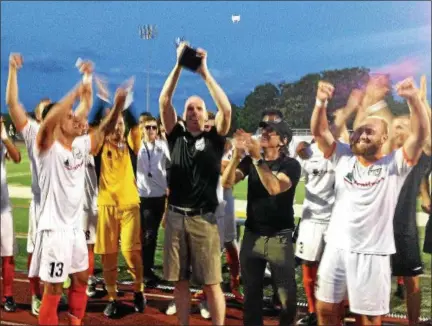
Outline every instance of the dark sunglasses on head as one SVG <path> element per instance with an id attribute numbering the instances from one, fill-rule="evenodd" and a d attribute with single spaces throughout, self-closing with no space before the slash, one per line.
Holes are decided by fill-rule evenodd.
<path id="1" fill-rule="evenodd" d="M 152 129 L 153 130 L 157 130 L 157 126 L 145 126 L 145 129 L 148 130 Z"/>

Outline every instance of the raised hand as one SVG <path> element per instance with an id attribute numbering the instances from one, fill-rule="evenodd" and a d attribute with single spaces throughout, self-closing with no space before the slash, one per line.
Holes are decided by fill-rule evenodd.
<path id="1" fill-rule="evenodd" d="M 129 79 L 122 83 L 120 87 L 126 90 L 127 91 L 132 91 L 135 81 L 135 76 L 130 77 Z"/>
<path id="2" fill-rule="evenodd" d="M 14 68 L 19 69 L 22 67 L 23 61 L 23 57 L 18 53 L 11 53 L 9 58 L 9 62 L 10 66 Z"/>
<path id="3" fill-rule="evenodd" d="M 390 90 L 390 81 L 388 75 L 379 74 L 381 75 L 375 75 L 371 76 L 366 86 L 366 96 L 368 100 L 367 105 L 371 105 L 383 100 Z"/>
<path id="4" fill-rule="evenodd" d="M 233 138 L 232 145 L 234 149 L 233 153 L 233 157 L 239 159 L 240 159 L 244 156 L 248 146 L 248 142 L 250 138 L 247 133 L 244 130 L 240 129 L 234 133 Z"/>
<path id="5" fill-rule="evenodd" d="M 127 90 L 121 87 L 119 87 L 116 91 L 114 99 L 114 100 L 115 105 L 116 103 L 120 104 L 125 102 L 127 94 Z"/>
<path id="6" fill-rule="evenodd" d="M 359 89 L 353 89 L 349 96 L 346 106 L 346 107 L 351 108 L 358 108 L 361 104 L 362 101 L 365 94 L 365 92 Z"/>
<path id="7" fill-rule="evenodd" d="M 107 85 L 107 81 L 103 79 L 99 76 L 96 76 L 95 79 L 98 95 L 106 99 L 109 99 L 110 94 L 109 93 Z"/>
<path id="8" fill-rule="evenodd" d="M 316 96 L 319 101 L 325 102 L 331 99 L 333 95 L 334 91 L 334 86 L 330 83 L 322 81 L 319 81 L 318 85 L 317 94 Z"/>
<path id="9" fill-rule="evenodd" d="M 208 73 L 207 60 L 207 53 L 204 49 L 198 48 L 197 50 L 197 54 L 201 59 L 201 64 L 197 70 L 198 73 L 203 76 L 204 75 L 207 73 Z"/>
<path id="10" fill-rule="evenodd" d="M 427 82 L 426 75 L 422 75 L 420 81 L 420 97 L 423 102 L 427 102 Z"/>
<path id="11" fill-rule="evenodd" d="M 398 83 L 395 87 L 398 95 L 408 100 L 413 99 L 420 96 L 420 92 L 418 88 L 416 86 L 413 78 L 411 77 L 410 77 Z"/>
<path id="12" fill-rule="evenodd" d="M 77 65 L 77 67 L 79 70 L 81 74 L 89 75 L 93 73 L 94 69 L 94 63 L 90 61 L 80 61 Z"/>
<path id="13" fill-rule="evenodd" d="M 180 58 L 180 57 L 182 53 L 185 46 L 188 46 L 188 43 L 184 41 L 181 41 L 178 46 L 176 50 L 177 58 L 177 63 L 179 66 Z"/>

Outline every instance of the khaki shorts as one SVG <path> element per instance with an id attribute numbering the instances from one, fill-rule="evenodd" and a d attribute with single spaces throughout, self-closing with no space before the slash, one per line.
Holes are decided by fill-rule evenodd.
<path id="1" fill-rule="evenodd" d="M 166 217 L 166 222 L 164 244 L 164 278 L 168 281 L 175 282 L 181 280 L 188 280 L 192 277 L 191 281 L 197 285 L 211 285 L 218 284 L 222 282 L 220 242 L 216 214 L 212 213 L 207 213 L 201 216 L 186 216 L 169 210 Z"/>
<path id="2" fill-rule="evenodd" d="M 121 252 L 137 251 L 141 250 L 141 237 L 140 214 L 139 205 L 135 205 L 120 210 L 115 206 L 99 206 L 98 211 L 98 218 L 96 236 L 96 241 L 94 251 L 97 254 L 109 254 L 118 252 L 119 244 L 119 240 L 121 240 Z"/>

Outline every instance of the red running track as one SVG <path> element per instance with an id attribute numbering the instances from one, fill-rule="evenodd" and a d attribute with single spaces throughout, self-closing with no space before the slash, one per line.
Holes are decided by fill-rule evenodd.
<path id="1" fill-rule="evenodd" d="M 125 294 L 118 299 L 122 304 L 118 319 L 108 319 L 103 315 L 103 311 L 107 302 L 106 297 L 89 299 L 87 307 L 86 317 L 84 319 L 84 325 L 178 325 L 176 316 L 167 316 L 164 312 L 172 298 L 172 293 L 163 292 L 155 289 L 146 289 L 147 306 L 144 313 L 135 313 L 132 305 L 133 297 L 131 286 L 125 285 L 120 285 L 119 290 Z M 13 313 L 8 313 L 1 309 L 0 316 L 0 325 L 13 325 L 17 326 L 37 324 L 37 318 L 31 314 L 30 304 L 31 300 L 29 289 L 29 284 L 26 275 L 22 274 L 16 274 L 14 284 L 15 299 L 18 307 L 17 311 Z M 233 304 L 228 299 L 225 325 L 242 325 L 243 312 L 238 305 Z M 190 321 L 190 325 L 211 325 L 211 321 L 206 320 L 201 317 L 197 308 L 196 302 L 193 302 Z M 59 312 L 59 318 L 60 324 L 68 325 L 66 307 L 60 307 Z M 388 325 L 407 325 L 406 320 L 387 318 L 383 321 Z M 278 320 L 277 316 L 265 316 L 264 325 L 278 325 Z M 305 312 L 304 308 L 299 307 L 299 315 L 303 315 Z M 353 319 L 347 319 L 348 324 Z"/>

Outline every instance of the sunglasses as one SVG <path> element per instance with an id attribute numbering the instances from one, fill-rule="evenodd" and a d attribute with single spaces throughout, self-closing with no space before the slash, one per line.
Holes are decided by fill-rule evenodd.
<path id="1" fill-rule="evenodd" d="M 145 129 L 148 130 L 157 130 L 157 126 L 145 126 Z"/>

